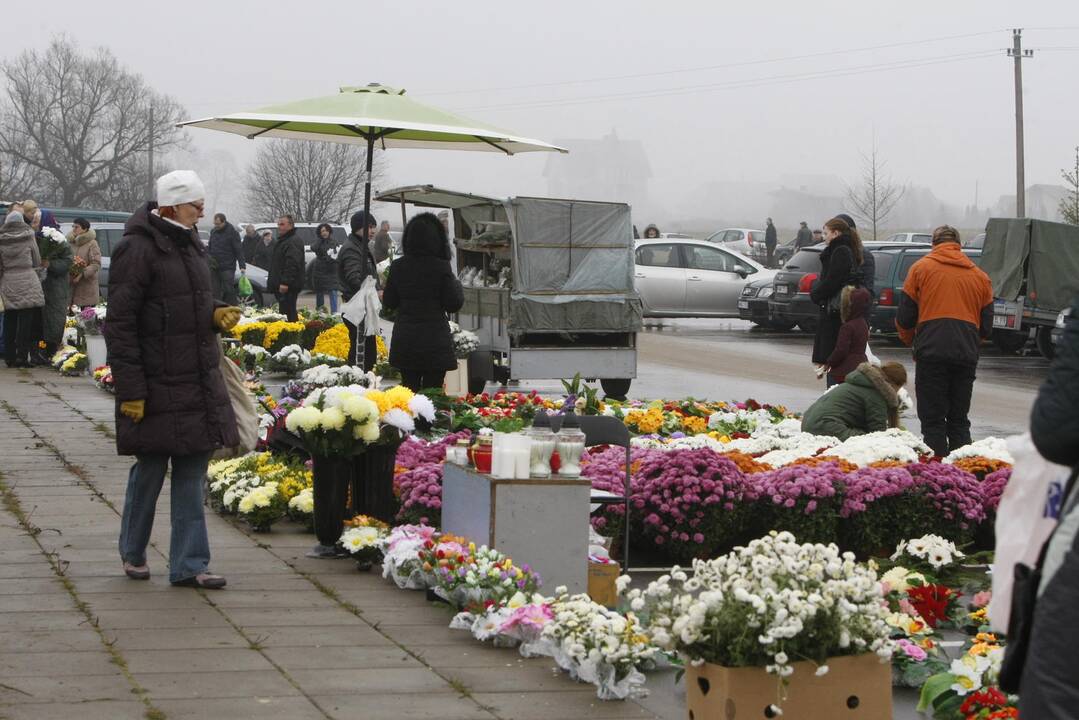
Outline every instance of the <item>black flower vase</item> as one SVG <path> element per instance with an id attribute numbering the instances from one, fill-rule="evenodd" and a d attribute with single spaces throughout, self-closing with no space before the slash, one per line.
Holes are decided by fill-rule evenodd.
<path id="1" fill-rule="evenodd" d="M 352 510 L 354 514 L 370 516 L 392 524 L 399 509 L 399 503 L 393 492 L 393 480 L 398 443 L 391 444 L 377 444 L 368 446 L 364 452 L 354 458 L 354 471 L 352 479 Z"/>
<path id="2" fill-rule="evenodd" d="M 348 457 L 320 456 L 312 455 L 313 504 L 313 517 L 315 534 L 319 542 L 308 555 L 312 557 L 335 557 L 340 555 L 336 548 L 343 530 L 346 508 L 346 496 L 353 472 L 353 459 Z"/>

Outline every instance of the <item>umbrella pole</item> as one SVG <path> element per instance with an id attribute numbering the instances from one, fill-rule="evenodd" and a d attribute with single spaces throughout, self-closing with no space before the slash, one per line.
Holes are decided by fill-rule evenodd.
<path id="1" fill-rule="evenodd" d="M 365 223 L 368 222 L 371 216 L 371 175 L 373 167 L 373 155 L 375 138 L 373 132 L 369 132 L 367 139 L 367 147 L 364 204 L 365 218 Z M 362 230 L 365 242 L 367 238 L 367 227 Z"/>

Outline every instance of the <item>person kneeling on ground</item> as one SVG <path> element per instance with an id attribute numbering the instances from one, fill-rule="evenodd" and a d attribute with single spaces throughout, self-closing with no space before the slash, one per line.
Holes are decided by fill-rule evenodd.
<path id="1" fill-rule="evenodd" d="M 854 436 L 898 427 L 899 409 L 898 391 L 907 383 L 907 374 L 903 364 L 890 361 L 879 368 L 864 362 L 847 375 L 845 381 L 818 398 L 804 413 L 802 421 L 802 431 L 818 435 L 833 436 L 843 441 Z"/>

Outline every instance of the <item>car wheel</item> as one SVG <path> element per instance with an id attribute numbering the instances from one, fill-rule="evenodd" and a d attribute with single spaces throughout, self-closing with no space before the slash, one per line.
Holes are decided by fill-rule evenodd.
<path id="1" fill-rule="evenodd" d="M 1019 352 L 1026 346 L 1028 339 L 1028 334 L 1021 332 L 996 330 L 992 334 L 992 340 L 999 350 L 1006 354 L 1015 354 Z"/>
<path id="2" fill-rule="evenodd" d="M 773 320 L 768 323 L 768 326 L 772 329 L 780 331 L 788 331 L 792 329 L 796 326 L 796 323 L 791 321 L 783 321 Z"/>
<path id="3" fill-rule="evenodd" d="M 601 379 L 600 383 L 606 397 L 612 400 L 625 400 L 630 388 L 632 379 Z"/>
<path id="4" fill-rule="evenodd" d="M 1036 346 L 1040 354 L 1048 360 L 1053 360 L 1055 353 L 1055 346 L 1052 341 L 1052 328 L 1048 327 L 1039 327 L 1036 332 L 1035 339 Z"/>
<path id="5" fill-rule="evenodd" d="M 812 334 L 816 332 L 819 324 L 816 319 L 807 319 L 796 322 L 797 327 L 804 332 Z"/>

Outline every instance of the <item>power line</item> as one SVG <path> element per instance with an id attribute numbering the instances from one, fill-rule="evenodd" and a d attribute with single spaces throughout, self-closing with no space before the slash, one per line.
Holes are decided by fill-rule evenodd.
<path id="1" fill-rule="evenodd" d="M 698 92 L 707 92 L 726 89 L 746 88 L 811 80 L 815 80 L 918 67 L 977 59 L 1001 55 L 999 50 L 981 50 L 968 53 L 874 64 L 827 70 L 773 76 L 769 77 L 709 84 L 657 89 L 652 91 L 635 91 L 577 98 L 567 98 L 544 101 L 498 104 L 465 108 L 461 112 L 484 110 L 518 109 L 555 107 L 632 99 L 641 99 L 672 96 Z"/>
<path id="2" fill-rule="evenodd" d="M 880 50 L 997 34 L 1003 30 L 985 31 L 899 42 L 856 48 L 848 48 L 804 54 L 705 66 L 672 69 L 631 74 L 585 78 L 482 89 L 424 92 L 425 96 L 453 95 L 475 93 L 502 92 L 515 90 L 534 89 L 667 76 L 671 75 L 785 62 L 799 60 Z"/>

